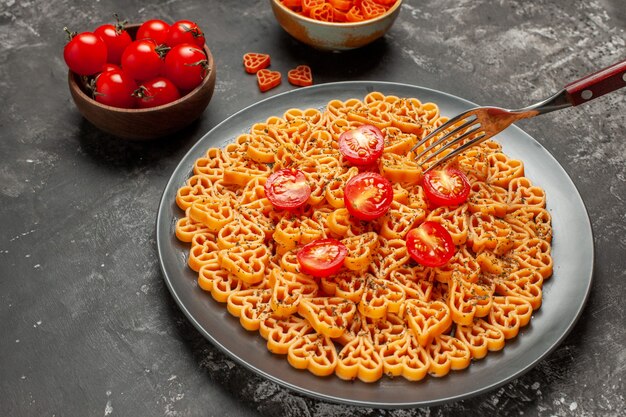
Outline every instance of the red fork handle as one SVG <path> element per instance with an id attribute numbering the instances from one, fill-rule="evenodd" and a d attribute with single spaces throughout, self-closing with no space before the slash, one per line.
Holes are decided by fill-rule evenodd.
<path id="1" fill-rule="evenodd" d="M 586 76 L 565 86 L 568 100 L 575 106 L 592 100 L 605 94 L 609 93 L 626 86 L 626 60 L 625 60 Z"/>

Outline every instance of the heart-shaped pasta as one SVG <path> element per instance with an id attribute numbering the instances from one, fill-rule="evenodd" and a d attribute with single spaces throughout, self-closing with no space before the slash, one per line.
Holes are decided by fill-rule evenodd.
<path id="1" fill-rule="evenodd" d="M 442 334 L 437 337 L 426 347 L 430 360 L 429 374 L 436 377 L 441 377 L 447 375 L 450 370 L 461 370 L 467 368 L 471 361 L 471 352 L 467 345 L 458 338 Z"/>
<path id="2" fill-rule="evenodd" d="M 270 252 L 269 248 L 263 244 L 242 244 L 228 249 L 220 250 L 218 253 L 221 267 L 233 274 L 239 279 L 248 284 L 253 284 L 261 282 L 265 277 L 267 267 L 269 262 Z"/>
<path id="3" fill-rule="evenodd" d="M 210 232 L 206 225 L 195 221 L 189 217 L 189 207 L 185 212 L 185 216 L 180 218 L 176 223 L 175 230 L 176 237 L 183 242 L 190 243 L 195 235 L 201 233 L 210 233 Z"/>
<path id="4" fill-rule="evenodd" d="M 481 213 L 498 217 L 500 218 L 505 216 L 508 210 L 508 199 L 509 195 L 506 189 L 498 186 L 479 181 L 475 181 L 471 184 L 470 193 L 467 201 L 469 209 L 473 213 Z"/>
<path id="5" fill-rule="evenodd" d="M 197 272 L 204 265 L 208 263 L 219 263 L 217 254 L 218 248 L 215 237 L 212 233 L 197 233 L 192 239 L 192 246 L 189 255 L 188 264 L 191 269 Z"/>
<path id="6" fill-rule="evenodd" d="M 533 310 L 537 310 L 541 305 L 542 301 L 542 293 L 543 277 L 539 272 L 531 268 L 522 268 L 501 279 L 495 279 L 495 291 L 498 295 L 509 296 L 514 296 L 522 298 L 528 301 L 531 305 Z"/>
<path id="7" fill-rule="evenodd" d="M 497 152 L 495 153 L 491 153 L 488 157 L 489 167 L 487 179 L 487 183 L 499 186 L 505 188 L 507 188 L 510 182 L 516 178 L 523 177 L 524 173 L 524 163 L 520 160 L 510 158 L 504 153 Z"/>
<path id="8" fill-rule="evenodd" d="M 383 363 L 381 358 L 368 336 L 360 335 L 349 343 L 345 345 L 338 355 L 338 361 L 335 372 L 338 377 L 347 380 L 352 380 L 357 378 L 364 382 L 372 382 L 378 380 L 382 376 L 383 370 Z"/>
<path id="9" fill-rule="evenodd" d="M 249 331 L 255 331 L 259 329 L 262 320 L 272 312 L 269 303 L 272 292 L 270 289 L 258 290 L 260 289 L 247 289 L 233 292 L 228 298 L 227 303 L 227 310 L 234 316 L 239 318 L 242 326 Z"/>
<path id="10" fill-rule="evenodd" d="M 317 376 L 327 376 L 334 373 L 338 360 L 336 348 L 332 341 L 328 336 L 318 333 L 307 334 L 296 339 L 288 348 L 287 357 L 290 364 L 297 369 L 305 369 Z"/>
<path id="11" fill-rule="evenodd" d="M 532 238 L 524 242 L 513 250 L 512 258 L 518 262 L 520 267 L 529 268 L 533 268 L 539 272 L 544 279 L 548 278 L 552 275 L 553 269 L 553 260 L 551 254 L 551 246 L 547 241 L 537 238 Z"/>
<path id="12" fill-rule="evenodd" d="M 533 311 L 532 306 L 529 301 L 523 298 L 514 296 L 495 296 L 493 300 L 492 307 L 489 313 L 488 322 L 500 330 L 504 335 L 505 339 L 511 339 L 517 335 L 521 327 L 524 327 L 530 320 Z"/>
<path id="13" fill-rule="evenodd" d="M 316 297 L 318 290 L 318 286 L 315 280 L 308 276 L 303 274 L 284 271 L 278 268 L 274 268 L 270 274 L 270 284 L 272 288 L 272 293 L 270 303 L 273 313 L 279 317 L 288 317 L 298 311 L 298 306 L 303 297 Z"/>
<path id="14" fill-rule="evenodd" d="M 236 277 L 235 275 L 224 269 L 217 263 L 209 263 L 202 266 L 198 273 L 198 285 L 205 291 L 210 292 L 212 297 L 218 302 L 222 303 L 226 303 L 230 295 L 234 292 L 244 289 L 246 286 L 244 282 Z"/>
<path id="15" fill-rule="evenodd" d="M 261 319 L 259 331 L 260 335 L 267 340 L 267 346 L 269 351 L 276 354 L 287 354 L 290 346 L 299 338 L 305 335 L 313 332 L 313 329 L 307 321 L 297 316 L 292 315 L 285 318 L 281 318 L 271 315 Z"/>
<path id="16" fill-rule="evenodd" d="M 468 325 L 456 325 L 455 337 L 464 342 L 470 350 L 473 359 L 481 359 L 485 357 L 489 351 L 499 351 L 505 346 L 505 338 L 503 332 L 497 327 L 490 324 L 485 319 L 479 319 Z"/>
<path id="17" fill-rule="evenodd" d="M 445 302 L 439 300 L 426 302 L 421 300 L 411 299 L 405 301 L 404 308 L 404 315 L 410 328 L 412 329 L 416 338 L 421 346 L 426 346 L 437 336 L 448 330 L 452 323 L 452 318 L 449 308 Z"/>
<path id="18" fill-rule="evenodd" d="M 392 280 L 382 279 L 371 276 L 366 283 L 365 290 L 358 305 L 359 312 L 364 316 L 375 319 L 386 317 L 388 313 L 398 313 L 406 297 L 402 286 Z"/>
<path id="19" fill-rule="evenodd" d="M 317 332 L 329 337 L 334 338 L 340 337 L 345 331 L 350 324 L 357 310 L 355 303 L 340 297 L 316 297 L 312 298 L 303 298 L 298 305 L 298 313 L 303 317 L 307 319 L 312 326 Z"/>
<path id="20" fill-rule="evenodd" d="M 483 317 L 489 314 L 491 309 L 493 290 L 485 285 L 481 285 L 466 281 L 459 277 L 453 276 L 449 284 L 449 289 L 448 304 L 453 321 L 458 324 L 465 325 L 469 325 L 474 322 L 474 318 Z"/>
<path id="21" fill-rule="evenodd" d="M 413 334 L 409 333 L 405 333 L 402 337 L 380 346 L 379 353 L 383 363 L 384 373 L 391 376 L 401 376 L 411 381 L 418 381 L 424 378 L 427 374 L 430 368 L 430 357 L 427 352 L 417 341 Z"/>

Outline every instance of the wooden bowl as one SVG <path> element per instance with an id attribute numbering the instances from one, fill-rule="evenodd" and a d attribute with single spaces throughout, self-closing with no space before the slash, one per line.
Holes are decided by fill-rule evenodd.
<path id="1" fill-rule="evenodd" d="M 398 0 L 385 14 L 373 19 L 351 23 L 339 23 L 319 21 L 299 14 L 284 6 L 280 0 L 270 0 L 271 7 L 278 22 L 284 30 L 296 39 L 319 50 L 337 51 L 355 49 L 366 45 L 383 36 L 393 24 L 399 13 L 402 0 Z"/>
<path id="2" fill-rule="evenodd" d="M 68 82 L 71 95 L 80 113 L 96 127 L 110 134 L 121 138 L 135 140 L 146 140 L 153 139 L 171 134 L 183 128 L 191 123 L 201 115 L 209 103 L 213 94 L 216 80 L 216 73 L 215 62 L 209 48 L 205 45 L 204 50 L 208 60 L 208 74 L 198 87 L 176 101 L 160 106 L 147 109 L 128 109 L 118 108 L 102 104 L 92 99 L 81 76 L 69 71 L 68 76 Z M 133 39 L 140 25 L 128 25 L 127 30 Z"/>

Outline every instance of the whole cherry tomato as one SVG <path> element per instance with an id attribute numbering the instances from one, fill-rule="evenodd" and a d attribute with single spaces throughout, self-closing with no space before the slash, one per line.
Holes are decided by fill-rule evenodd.
<path id="1" fill-rule="evenodd" d="M 169 79 L 183 92 L 187 92 L 198 86 L 203 80 L 207 74 L 207 66 L 208 64 L 207 57 L 202 49 L 192 44 L 182 44 L 172 47 L 165 57 L 164 72 L 165 77 Z"/>
<path id="2" fill-rule="evenodd" d="M 171 25 L 167 38 L 165 42 L 167 46 L 173 47 L 180 44 L 187 43 L 195 45 L 201 48 L 204 46 L 205 42 L 204 34 L 195 22 L 187 20 L 180 20 Z"/>
<path id="3" fill-rule="evenodd" d="M 104 42 L 106 44 L 108 53 L 107 58 L 107 63 L 120 64 L 122 54 L 126 47 L 132 43 L 132 39 L 124 27 L 124 24 L 118 21 L 118 25 L 108 24 L 99 26 L 94 32 L 94 34 L 100 37 Z"/>
<path id="4" fill-rule="evenodd" d="M 339 149 L 344 158 L 352 165 L 363 166 L 371 164 L 377 160 L 382 155 L 384 147 L 384 135 L 378 128 L 372 125 L 362 125 L 355 129 L 343 132 L 338 139 Z"/>
<path id="5" fill-rule="evenodd" d="M 119 70 L 123 69 L 118 65 L 109 63 L 107 63 L 102 66 L 101 72 L 105 72 L 113 70 Z"/>
<path id="6" fill-rule="evenodd" d="M 153 40 L 157 45 L 165 44 L 169 31 L 170 25 L 162 20 L 158 19 L 153 19 L 145 22 L 141 25 L 137 31 L 135 40 L 149 39 Z"/>
<path id="7" fill-rule="evenodd" d="M 95 100 L 103 104 L 115 107 L 124 108 L 131 108 L 135 107 L 136 102 L 133 94 L 137 87 L 136 83 L 129 74 L 122 70 L 117 70 L 113 69 L 98 75 L 95 80 L 95 87 L 93 93 Z"/>
<path id="8" fill-rule="evenodd" d="M 79 75 L 87 76 L 96 74 L 100 72 L 103 66 L 107 61 L 107 46 L 101 38 L 93 33 L 89 32 L 85 32 L 78 34 L 68 32 L 71 38 L 64 48 L 64 59 L 70 70 Z"/>
<path id="9" fill-rule="evenodd" d="M 123 70 L 127 72 L 133 78 L 138 81 L 145 81 L 156 77 L 160 75 L 163 67 L 163 61 L 162 56 L 164 52 L 154 41 L 146 39 L 133 41 L 123 52 L 121 62 Z"/>
<path id="10" fill-rule="evenodd" d="M 301 272 L 318 277 L 326 277 L 337 273 L 343 265 L 347 252 L 346 246 L 338 240 L 330 238 L 318 239 L 311 242 L 302 247 L 296 254 Z"/>
<path id="11" fill-rule="evenodd" d="M 176 100 L 181 97 L 180 93 L 176 86 L 169 80 L 163 77 L 158 77 L 142 83 L 134 94 L 137 99 L 139 109 L 140 108 L 149 108 L 158 106 L 169 103 Z"/>
<path id="12" fill-rule="evenodd" d="M 453 257 L 455 250 L 455 245 L 449 232 L 440 224 L 433 221 L 426 221 L 416 228 L 410 230 L 407 234 L 405 239 L 408 253 L 414 260 L 422 265 L 429 267 L 437 267 L 445 264 Z"/>

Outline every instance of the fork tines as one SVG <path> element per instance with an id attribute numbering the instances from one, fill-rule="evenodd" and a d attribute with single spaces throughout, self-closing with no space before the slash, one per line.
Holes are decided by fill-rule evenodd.
<path id="1" fill-rule="evenodd" d="M 470 147 L 486 139 L 486 132 L 482 129 L 475 110 L 469 110 L 452 118 L 429 134 L 414 146 L 411 150 L 419 153 L 414 158 L 423 167 L 425 172 L 445 162 L 458 155 Z M 434 161 L 427 165 L 426 164 L 437 157 Z"/>

